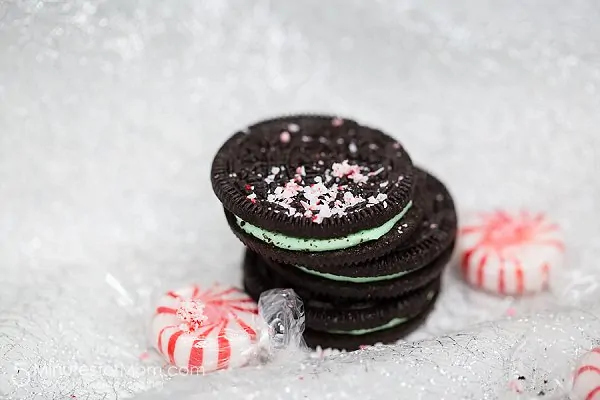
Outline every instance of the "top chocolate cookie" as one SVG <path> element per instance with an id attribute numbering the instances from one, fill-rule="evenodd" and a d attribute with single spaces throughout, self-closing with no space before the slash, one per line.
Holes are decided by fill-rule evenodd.
<path id="1" fill-rule="evenodd" d="M 413 179 L 413 166 L 410 158 L 400 143 L 378 130 L 360 125 L 354 121 L 330 116 L 298 115 L 262 121 L 234 135 L 222 146 L 213 160 L 211 176 L 214 191 L 226 209 L 236 216 L 239 224 L 252 227 L 254 236 L 263 236 L 266 241 L 270 241 L 269 235 L 279 233 L 298 238 L 334 238 L 376 228 L 391 229 L 412 205 Z"/>

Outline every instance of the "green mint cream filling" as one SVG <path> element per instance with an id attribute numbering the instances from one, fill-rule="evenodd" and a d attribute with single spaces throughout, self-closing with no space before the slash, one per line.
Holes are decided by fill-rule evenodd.
<path id="1" fill-rule="evenodd" d="M 393 318 L 387 323 L 377 327 L 364 329 L 348 330 L 327 330 L 327 333 L 337 334 L 356 335 L 363 335 L 383 330 L 392 328 L 400 325 L 406 322 L 409 318 Z M 435 291 L 428 292 L 426 297 L 427 301 L 431 301 L 435 296 Z"/>
<path id="2" fill-rule="evenodd" d="M 301 266 L 297 265 L 294 266 L 298 268 L 309 274 L 321 277 L 326 279 L 343 282 L 362 283 L 368 283 L 394 279 L 398 278 L 407 274 L 413 272 L 413 270 L 396 273 L 387 275 L 370 277 L 357 277 L 343 276 L 320 272 Z"/>
<path id="3" fill-rule="evenodd" d="M 354 335 L 358 336 L 359 335 L 363 335 L 395 327 L 400 325 L 406 322 L 407 318 L 394 318 L 385 324 L 380 326 L 368 329 L 364 329 L 350 330 L 347 331 L 343 330 L 328 330 L 327 333 L 339 334 Z"/>
<path id="4" fill-rule="evenodd" d="M 326 239 L 301 238 L 288 236 L 281 233 L 269 231 L 256 226 L 249 223 L 236 216 L 236 221 L 239 227 L 245 232 L 261 240 L 272 244 L 277 247 L 288 250 L 295 251 L 311 251 L 316 252 L 338 250 L 352 247 L 365 242 L 376 240 L 390 231 L 394 226 L 408 211 L 412 205 L 412 200 L 400 213 L 389 220 L 382 225 L 371 229 L 367 229 L 341 237 Z"/>

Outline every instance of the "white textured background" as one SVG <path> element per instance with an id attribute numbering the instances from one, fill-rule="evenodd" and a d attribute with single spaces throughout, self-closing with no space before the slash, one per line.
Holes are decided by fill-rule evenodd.
<path id="1" fill-rule="evenodd" d="M 505 390 L 514 368 L 527 375 L 530 392 L 559 393 L 573 356 L 600 338 L 600 321 L 582 311 L 468 328 L 471 324 L 501 317 L 510 306 L 524 312 L 557 305 L 581 307 L 581 301 L 598 299 L 600 171 L 600 5 L 595 1 L 361 1 L 357 0 L 249 1 L 206 0 L 156 1 L 0 1 L 0 284 L 0 398 L 70 399 L 115 399 L 139 395 L 146 398 L 325 398 L 495 399 Z M 210 158 L 231 132 L 263 117 L 298 111 L 339 113 L 385 129 L 402 141 L 415 161 L 439 175 L 451 188 L 461 211 L 502 206 L 547 210 L 564 226 L 568 246 L 567 273 L 553 296 L 515 303 L 471 292 L 450 273 L 436 312 L 414 339 L 470 328 L 469 334 L 310 361 L 201 377 L 177 377 L 171 381 L 141 368 L 160 365 L 159 360 L 138 360 L 146 348 L 144 324 L 150 300 L 158 291 L 194 281 L 238 283 L 242 247 L 229 231 L 209 183 Z"/>

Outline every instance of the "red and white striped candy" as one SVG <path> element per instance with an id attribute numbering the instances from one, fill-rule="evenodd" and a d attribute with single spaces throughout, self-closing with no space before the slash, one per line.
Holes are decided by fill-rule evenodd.
<path id="1" fill-rule="evenodd" d="M 216 284 L 208 288 L 202 289 L 198 286 L 191 286 L 175 291 L 168 292 L 159 300 L 151 325 L 151 340 L 157 350 L 173 365 L 193 373 L 204 373 L 221 369 L 235 368 L 246 364 L 249 351 L 257 340 L 256 328 L 258 311 L 256 303 L 242 291 L 236 288 Z"/>
<path id="2" fill-rule="evenodd" d="M 577 400 L 600 400 L 600 347 L 592 350 L 584 355 L 579 362 L 573 377 L 573 386 L 572 390 L 573 398 Z"/>
<path id="3" fill-rule="evenodd" d="M 495 293 L 512 295 L 538 292 L 548 288 L 550 277 L 561 264 L 564 248 L 558 225 L 548 222 L 543 213 L 534 214 L 526 211 L 514 214 L 510 214 L 504 211 L 498 211 L 478 215 L 461 228 L 459 244 L 461 251 L 461 266 L 464 279 L 472 285 Z"/>

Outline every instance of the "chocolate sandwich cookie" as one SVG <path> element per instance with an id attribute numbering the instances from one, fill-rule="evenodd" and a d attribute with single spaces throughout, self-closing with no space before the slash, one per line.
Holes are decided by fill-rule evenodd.
<path id="1" fill-rule="evenodd" d="M 287 281 L 296 289 L 330 298 L 342 298 L 355 299 L 396 297 L 425 285 L 438 277 L 449 260 L 453 252 L 457 226 L 457 219 L 452 198 L 442 183 L 428 173 L 422 182 L 426 200 L 423 204 L 426 216 L 421 226 L 409 241 L 392 252 L 380 258 L 366 262 L 350 265 L 339 264 L 330 266 L 309 267 L 298 264 L 287 264 L 260 257 L 246 257 L 246 262 L 253 262 L 260 268 L 269 268 L 275 276 Z"/>
<path id="2" fill-rule="evenodd" d="M 294 266 L 282 264 L 272 260 L 266 260 L 259 256 L 253 258 L 247 257 L 245 262 L 255 262 L 258 268 L 271 269 L 273 275 L 290 284 L 296 290 L 308 294 L 308 296 L 317 295 L 324 298 L 333 299 L 378 299 L 395 298 L 422 287 L 439 278 L 452 255 L 453 244 L 448 249 L 431 262 L 412 271 L 367 278 L 361 277 L 349 277 L 345 279 L 340 276 L 325 274 L 314 275 Z"/>
<path id="3" fill-rule="evenodd" d="M 407 239 L 419 225 L 422 215 L 413 202 L 415 175 L 410 157 L 398 142 L 378 130 L 361 125 L 351 120 L 325 116 L 301 115 L 263 121 L 237 133 L 222 146 L 214 159 L 211 173 L 213 189 L 225 208 L 228 221 L 236 234 L 246 245 L 264 256 L 291 263 L 303 261 L 303 265 L 335 264 L 346 261 L 355 263 L 383 255 Z"/>
<path id="4" fill-rule="evenodd" d="M 457 230 L 457 216 L 453 199 L 444 184 L 431 174 L 425 174 L 425 178 L 420 181 L 417 192 L 424 192 L 425 201 L 418 200 L 425 215 L 416 232 L 404 243 L 394 248 L 392 252 L 376 259 L 365 262 L 352 264 L 339 262 L 338 264 L 307 265 L 300 262 L 288 263 L 305 273 L 321 278 L 342 282 L 364 283 L 399 278 L 408 273 L 416 271 L 430 264 L 445 252 L 452 252 Z"/>
<path id="5" fill-rule="evenodd" d="M 389 342 L 397 340 L 417 327 L 433 304 L 439 291 L 440 279 L 438 278 L 425 286 L 405 296 L 399 298 L 374 301 L 359 301 L 327 300 L 317 297 L 308 297 L 299 293 L 303 300 L 307 327 L 305 338 L 313 347 L 318 345 L 337 348 L 354 349 L 361 345 L 373 344 L 379 342 Z M 285 281 L 273 278 L 269 271 L 256 268 L 252 262 L 244 262 L 244 286 L 249 295 L 257 300 L 262 292 L 269 289 L 279 287 L 290 287 Z"/>
<path id="6" fill-rule="evenodd" d="M 350 351 L 356 350 L 366 345 L 373 345 L 378 343 L 389 344 L 393 343 L 409 335 L 421 326 L 434 308 L 437 294 L 429 303 L 418 315 L 395 326 L 377 330 L 365 331 L 367 330 L 355 330 L 351 332 L 341 333 L 330 333 L 322 331 L 317 331 L 310 328 L 306 328 L 303 336 L 308 346 L 315 349 L 319 346 L 324 349 L 333 348 Z"/>

